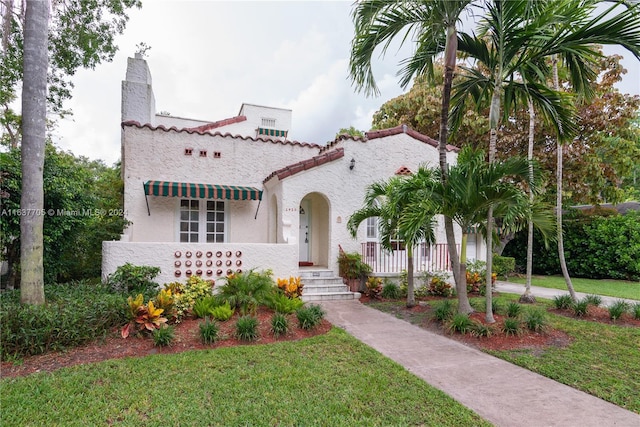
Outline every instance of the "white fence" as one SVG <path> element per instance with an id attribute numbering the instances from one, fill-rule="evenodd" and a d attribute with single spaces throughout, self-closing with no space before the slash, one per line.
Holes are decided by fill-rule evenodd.
<path id="1" fill-rule="evenodd" d="M 403 270 L 406 270 L 408 264 L 406 247 L 401 243 L 397 243 L 394 249 L 389 251 L 383 248 L 381 244 L 377 242 L 366 242 L 361 244 L 361 254 L 363 261 L 371 267 L 374 273 L 399 273 Z M 451 266 L 448 248 L 448 244 L 438 244 L 430 245 L 426 243 L 422 243 L 415 246 L 413 250 L 413 256 L 414 272 L 451 271 Z M 459 254 L 460 246 L 456 245 Z"/>

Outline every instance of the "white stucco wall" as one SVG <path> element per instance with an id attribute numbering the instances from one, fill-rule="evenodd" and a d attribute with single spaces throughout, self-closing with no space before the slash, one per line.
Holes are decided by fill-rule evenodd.
<path id="1" fill-rule="evenodd" d="M 274 278 L 294 276 L 298 275 L 297 254 L 297 246 L 285 244 L 250 244 L 244 243 L 214 244 L 156 243 L 133 243 L 113 241 L 104 241 L 103 246 L 103 254 L 102 275 L 104 279 L 118 267 L 128 262 L 137 265 L 155 266 L 160 268 L 162 273 L 154 280 L 160 284 L 176 281 L 185 282 L 187 269 L 193 273 L 201 269 L 203 278 L 210 280 L 219 280 L 224 277 L 229 269 L 246 271 L 253 269 L 258 271 L 270 269 L 274 272 Z M 221 267 L 216 265 L 217 261 L 222 261 Z M 192 262 L 191 266 L 186 265 L 187 260 Z M 198 267 L 196 261 L 201 261 L 202 265 Z M 222 275 L 217 274 L 218 269 L 222 270 Z M 212 270 L 212 274 L 208 275 L 206 270 Z M 212 266 L 207 266 L 207 261 L 211 261 Z M 181 272 L 180 276 L 176 276 L 175 271 Z M 180 266 L 176 266 L 176 261 L 180 262 Z M 226 265 L 228 261 L 232 262 L 230 266 Z M 186 256 L 190 250 L 191 257 Z M 197 257 L 199 250 L 201 255 Z M 239 260 L 241 264 L 237 266 Z"/>
<path id="2" fill-rule="evenodd" d="M 126 160 L 123 176 L 125 186 L 124 203 L 126 216 L 132 223 L 127 232 L 132 242 L 167 242 L 176 241 L 178 221 L 178 198 L 148 196 L 149 216 L 143 190 L 143 183 L 151 180 L 248 186 L 262 189 L 262 181 L 272 172 L 292 163 L 312 157 L 318 153 L 319 147 L 298 144 L 227 137 L 216 135 L 150 129 L 146 127 L 125 126 L 123 130 L 123 152 Z M 254 220 L 259 201 L 228 201 L 228 240 L 235 242 L 268 242 L 268 203 L 263 202 Z M 192 156 L 185 156 L 185 148 L 192 148 Z M 200 157 L 200 150 L 206 150 L 207 157 Z M 220 152 L 220 158 L 214 158 L 214 152 Z"/>
<path id="3" fill-rule="evenodd" d="M 297 237 L 299 222 L 298 208 L 301 200 L 310 193 L 317 193 L 323 195 L 329 200 L 328 223 L 328 263 L 330 268 L 337 272 L 338 244 L 346 251 L 361 252 L 360 242 L 365 241 L 365 223 L 361 224 L 357 239 L 352 239 L 347 230 L 346 223 L 353 212 L 362 207 L 367 186 L 376 181 L 385 180 L 395 175 L 396 171 L 404 166 L 415 172 L 422 163 L 432 167 L 438 167 L 438 152 L 436 148 L 412 138 L 405 133 L 375 139 L 364 142 L 351 140 L 346 140 L 339 145 L 345 149 L 344 157 L 306 171 L 300 172 L 282 180 L 282 219 L 284 223 L 290 222 L 292 233 Z M 437 243 L 446 243 L 443 220 L 439 218 L 436 235 Z M 451 151 L 448 156 L 449 163 L 455 163 L 457 155 Z M 461 230 L 455 226 L 456 240 L 461 241 Z M 351 159 L 356 160 L 353 170 L 349 169 Z"/>

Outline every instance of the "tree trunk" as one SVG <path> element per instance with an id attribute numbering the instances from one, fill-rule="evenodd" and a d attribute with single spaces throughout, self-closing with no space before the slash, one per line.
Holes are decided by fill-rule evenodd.
<path id="1" fill-rule="evenodd" d="M 570 278 L 566 264 L 564 253 L 563 237 L 562 212 L 563 208 L 562 203 L 562 185 L 563 163 L 563 149 L 561 141 L 558 138 L 557 145 L 557 168 L 556 172 L 557 188 L 556 202 L 557 230 L 557 244 L 560 264 L 564 279 L 572 299 L 575 303 L 578 300 Z M 560 88 L 559 83 L 558 73 L 557 56 L 553 56 L 553 68 L 554 88 L 557 92 Z"/>
<path id="2" fill-rule="evenodd" d="M 43 247 L 44 194 L 43 189 L 43 174 L 45 149 L 48 53 L 47 45 L 48 37 L 49 0 L 27 0 L 24 29 L 24 42 L 22 108 L 22 126 L 23 132 L 21 156 L 22 166 L 22 183 L 20 231 L 21 235 L 21 302 L 29 304 L 44 304 Z"/>
<path id="3" fill-rule="evenodd" d="M 413 270 L 414 270 L 412 249 L 409 246 L 407 249 L 407 296 L 406 308 L 411 308 L 416 305 L 414 287 L 414 277 Z"/>
<path id="4" fill-rule="evenodd" d="M 439 161 L 443 182 L 445 182 L 448 176 L 447 153 L 448 131 L 448 120 L 451 94 L 451 90 L 456 64 L 457 42 L 457 33 L 455 25 L 447 27 L 447 36 L 444 55 L 445 62 L 444 79 L 442 98 L 442 104 L 440 122 L 440 131 L 438 148 L 439 150 Z M 452 218 L 445 216 L 444 218 L 445 232 L 451 265 L 457 292 L 458 304 L 458 312 L 463 313 L 470 313 L 474 311 L 469 302 L 466 290 L 466 279 L 460 276 L 460 264 L 457 252 Z"/>
<path id="5" fill-rule="evenodd" d="M 491 204 L 488 209 L 487 222 L 486 275 L 486 290 L 485 294 L 486 298 L 486 304 L 485 321 L 488 323 L 495 323 L 495 319 L 492 310 L 492 271 L 493 249 L 493 228 L 494 224 L 493 211 L 493 207 Z M 498 79 L 501 74 L 502 70 L 500 69 L 496 77 L 494 84 L 494 90 L 489 114 L 490 128 L 490 136 L 488 158 L 489 163 L 493 163 L 495 160 L 497 140 L 497 131 L 499 119 L 501 89 L 501 85 Z"/>
<path id="6" fill-rule="evenodd" d="M 534 303 L 537 301 L 531 292 L 532 266 L 533 250 L 533 236 L 534 228 L 532 219 L 530 218 L 528 222 L 527 256 L 526 265 L 526 278 L 525 293 L 520 297 L 519 301 L 523 303 Z M 529 99 L 529 131 L 528 150 L 529 172 L 529 177 L 530 181 L 533 181 L 533 154 L 535 131 L 535 110 L 531 99 Z M 534 197 L 531 186 L 528 189 L 530 203 L 533 203 Z"/>

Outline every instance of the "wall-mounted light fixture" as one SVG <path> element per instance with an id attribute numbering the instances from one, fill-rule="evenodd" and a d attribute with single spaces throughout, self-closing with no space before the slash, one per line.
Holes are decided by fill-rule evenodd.
<path id="1" fill-rule="evenodd" d="M 352 170 L 354 169 L 355 165 L 355 160 L 353 157 L 350 161 L 349 169 Z"/>

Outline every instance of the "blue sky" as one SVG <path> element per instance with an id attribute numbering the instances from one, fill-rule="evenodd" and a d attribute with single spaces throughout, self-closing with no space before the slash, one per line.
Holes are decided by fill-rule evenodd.
<path id="1" fill-rule="evenodd" d="M 237 115 L 242 102 L 293 109 L 291 139 L 322 144 L 333 139 L 339 128 L 352 126 L 368 131 L 373 113 L 386 101 L 402 93 L 395 75 L 399 61 L 410 53 L 410 46 L 399 50 L 392 46 L 384 59 L 375 58 L 374 71 L 382 94 L 376 98 L 368 98 L 362 93 L 356 93 L 348 77 L 348 59 L 353 30 L 351 18 L 352 1 L 260 1 L 256 2 L 226 1 L 143 0 L 143 9 L 130 11 L 130 20 L 124 34 L 118 38 L 119 51 L 111 63 L 102 64 L 94 70 L 81 70 L 74 77 L 73 99 L 66 104 L 75 114 L 70 118 L 61 120 L 54 134 L 57 145 L 66 150 L 111 164 L 120 158 L 120 88 L 126 69 L 126 58 L 133 55 L 138 44 L 143 42 L 150 46 L 147 56 L 153 79 L 157 111 L 166 111 L 176 116 L 215 121 Z M 620 89 L 626 93 L 640 94 L 640 66 L 636 60 L 625 60 L 623 64 L 629 71 Z"/>

